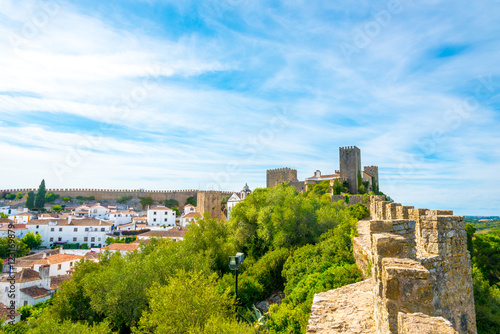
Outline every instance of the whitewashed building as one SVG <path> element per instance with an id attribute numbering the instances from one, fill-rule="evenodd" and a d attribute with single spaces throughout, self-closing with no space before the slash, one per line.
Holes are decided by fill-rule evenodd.
<path id="1" fill-rule="evenodd" d="M 16 224 L 0 223 L 0 238 L 7 237 L 12 233 L 14 234 L 16 238 L 23 238 L 28 232 L 27 225 L 25 224 Z"/>
<path id="2" fill-rule="evenodd" d="M 42 267 L 40 273 L 31 269 L 24 269 L 10 276 L 6 275 L 0 278 L 0 302 L 6 305 L 10 305 L 11 301 L 15 301 L 16 308 L 28 305 L 32 306 L 33 305 L 44 302 L 51 297 L 49 269 L 48 267 Z"/>
<path id="3" fill-rule="evenodd" d="M 176 215 L 175 211 L 171 209 L 164 206 L 158 206 L 149 209 L 147 213 L 148 223 L 149 226 L 174 226 L 176 219 Z"/>
<path id="4" fill-rule="evenodd" d="M 37 260 L 33 265 L 33 270 L 40 272 L 42 266 L 49 266 L 49 276 L 65 275 L 73 269 L 76 262 L 77 262 L 84 257 L 82 256 L 66 254 L 56 254 L 47 256 L 44 252 L 45 256 L 41 259 Z"/>
<path id="5" fill-rule="evenodd" d="M 67 219 L 56 219 L 32 220 L 27 224 L 28 230 L 34 233 L 39 233 L 42 237 L 43 241 L 42 246 L 49 248 L 55 244 L 72 243 L 87 243 L 90 248 L 99 248 L 103 246 L 107 237 L 106 234 L 110 233 L 113 229 L 113 222 L 100 219 L 88 218 L 79 219 L 71 216 Z"/>
<path id="6" fill-rule="evenodd" d="M 109 213 L 107 214 L 106 219 L 111 221 L 113 222 L 115 226 L 123 225 L 124 224 L 128 224 L 132 222 L 133 212 L 126 210 L 120 211 L 111 209 Z"/>
<path id="7" fill-rule="evenodd" d="M 244 187 L 239 193 L 233 193 L 229 198 L 227 202 L 227 214 L 228 220 L 230 217 L 230 213 L 233 208 L 240 202 L 244 200 L 251 192 L 251 191 L 246 183 Z"/>

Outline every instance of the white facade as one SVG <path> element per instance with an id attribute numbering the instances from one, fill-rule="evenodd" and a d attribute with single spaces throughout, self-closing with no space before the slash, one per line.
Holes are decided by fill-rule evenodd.
<path id="1" fill-rule="evenodd" d="M 16 238 L 23 238 L 28 232 L 27 226 L 24 224 L 0 224 L 0 238 L 7 237 L 9 236 L 9 231 L 13 232 L 14 233 Z"/>
<path id="2" fill-rule="evenodd" d="M 149 209 L 147 214 L 148 220 L 148 226 L 174 226 L 176 219 L 176 212 L 171 209 L 163 206 L 160 206 Z"/>
<path id="3" fill-rule="evenodd" d="M 37 261 L 33 266 L 33 270 L 40 272 L 40 267 L 45 266 L 49 266 L 49 276 L 66 275 L 69 270 L 73 269 L 74 265 L 81 259 L 84 257 L 82 256 L 73 255 L 65 254 L 55 254 L 42 259 Z"/>
<path id="4" fill-rule="evenodd" d="M 35 215 L 31 213 L 27 212 L 25 212 L 18 214 L 14 215 L 14 219 L 15 223 L 20 224 L 27 224 L 31 219 L 35 217 Z"/>
<path id="5" fill-rule="evenodd" d="M 18 273 L 13 276 L 14 280 L 8 281 L 8 275 L 1 278 L 0 281 L 0 302 L 6 305 L 11 305 L 11 301 L 15 301 L 16 308 L 27 305 L 35 305 L 44 302 L 50 298 L 50 278 L 47 269 L 38 276 L 38 273 L 31 272 L 31 276 L 24 275 L 22 280 L 18 277 L 24 273 Z M 48 295 L 41 297 L 34 297 L 31 295 L 24 292 L 22 290 L 34 287 L 45 289 Z M 31 269 L 25 269 L 29 271 Z"/>
<path id="6" fill-rule="evenodd" d="M 229 198 L 227 202 L 227 218 L 230 219 L 230 213 L 233 208 L 240 202 L 244 200 L 251 192 L 251 191 L 246 183 L 245 185 L 241 192 L 237 193 L 233 193 Z"/>
<path id="7" fill-rule="evenodd" d="M 115 226 L 131 223 L 132 221 L 132 213 L 129 211 L 118 211 L 116 212 L 110 212 L 106 217 L 106 219 L 111 221 L 113 222 Z"/>
<path id="8" fill-rule="evenodd" d="M 184 206 L 184 215 L 189 215 L 187 214 L 192 213 L 197 212 L 197 211 L 196 207 L 190 204 Z"/>
<path id="9" fill-rule="evenodd" d="M 110 212 L 110 210 L 109 209 L 98 204 L 94 206 L 92 206 L 90 207 L 89 214 L 90 217 L 98 219 L 105 219 Z"/>
<path id="10" fill-rule="evenodd" d="M 49 248 L 55 243 L 63 244 L 64 243 L 87 243 L 89 247 L 94 248 L 102 247 L 105 243 L 107 236 L 105 236 L 113 230 L 113 226 L 112 222 L 98 219 L 93 219 L 89 218 L 85 219 L 70 218 L 66 219 L 42 220 L 32 220 L 27 226 L 29 231 L 41 234 L 43 241 L 42 246 Z"/>

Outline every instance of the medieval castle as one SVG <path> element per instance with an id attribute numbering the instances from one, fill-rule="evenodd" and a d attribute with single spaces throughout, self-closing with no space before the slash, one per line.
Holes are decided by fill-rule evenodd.
<path id="1" fill-rule="evenodd" d="M 267 170 L 266 187 L 274 187 L 277 183 L 287 182 L 294 187 L 300 192 L 307 191 L 309 185 L 319 183 L 323 181 L 330 181 L 332 187 L 337 181 L 343 184 L 350 194 L 357 194 L 361 192 L 377 191 L 379 183 L 378 166 L 366 166 L 361 170 L 361 155 L 360 150 L 357 146 L 339 147 L 339 162 L 340 168 L 332 174 L 322 175 L 319 170 L 315 172 L 314 176 L 307 178 L 303 181 L 299 181 L 297 177 L 297 170 L 289 168 L 283 168 Z"/>

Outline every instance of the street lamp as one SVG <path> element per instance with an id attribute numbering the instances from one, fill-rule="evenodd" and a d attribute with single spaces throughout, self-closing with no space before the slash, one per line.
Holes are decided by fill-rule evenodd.
<path id="1" fill-rule="evenodd" d="M 229 265 L 230 269 L 235 271 L 235 301 L 237 301 L 238 287 L 238 270 L 239 266 L 243 263 L 244 259 L 244 254 L 242 253 L 236 253 L 236 256 L 229 256 Z"/>

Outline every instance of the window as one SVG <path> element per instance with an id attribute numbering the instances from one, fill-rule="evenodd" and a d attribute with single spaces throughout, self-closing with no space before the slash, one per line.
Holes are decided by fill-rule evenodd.
<path id="1" fill-rule="evenodd" d="M 58 264 L 58 269 L 56 270 L 61 270 L 62 265 L 60 264 Z"/>
<path id="2" fill-rule="evenodd" d="M 167 218 L 165 218 L 164 221 L 167 222 Z"/>
<path id="3" fill-rule="evenodd" d="M 91 237 L 91 242 L 95 242 L 95 237 Z"/>
<path id="4" fill-rule="evenodd" d="M 98 241 L 101 241 L 101 238 L 98 238 Z"/>
<path id="5" fill-rule="evenodd" d="M 73 265 L 73 262 L 70 262 L 70 267 L 74 266 Z"/>
<path id="6" fill-rule="evenodd" d="M 101 232 L 105 231 L 105 228 L 101 228 Z"/>
<path id="7" fill-rule="evenodd" d="M 50 242 L 53 242 L 54 238 L 52 236 L 50 239 Z"/>
<path id="8" fill-rule="evenodd" d="M 54 232 L 54 228 L 50 228 L 52 229 L 49 231 Z"/>
<path id="9" fill-rule="evenodd" d="M 88 237 L 84 237 L 84 242 L 87 242 L 88 241 Z"/>
<path id="10" fill-rule="evenodd" d="M 28 305 L 28 301 L 24 301 L 24 304 L 22 305 L 27 306 Z"/>
<path id="11" fill-rule="evenodd" d="M 89 228 L 85 228 L 85 232 L 88 232 L 89 230 Z"/>
<path id="12" fill-rule="evenodd" d="M 74 228 L 74 232 L 78 232 L 78 228 Z"/>
<path id="13" fill-rule="evenodd" d="M 77 237 L 73 237 L 73 242 L 76 242 L 77 241 Z"/>
<path id="14" fill-rule="evenodd" d="M 153 221 L 156 222 L 156 218 L 153 218 Z"/>
<path id="15" fill-rule="evenodd" d="M 39 227 L 39 225 L 36 225 L 37 230 Z"/>
<path id="16" fill-rule="evenodd" d="M 59 232 L 62 232 L 62 228 L 59 228 Z"/>
<path id="17" fill-rule="evenodd" d="M 58 237 L 58 241 L 61 242 L 62 240 L 62 238 L 60 237 Z"/>
<path id="18" fill-rule="evenodd" d="M 156 212 L 153 212 L 154 215 L 156 215 Z"/>

